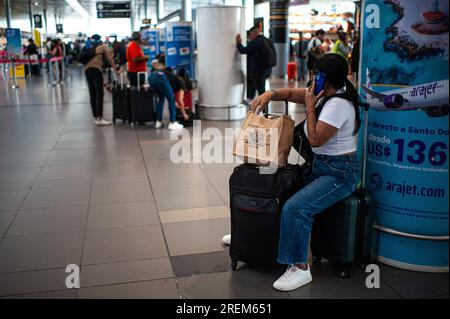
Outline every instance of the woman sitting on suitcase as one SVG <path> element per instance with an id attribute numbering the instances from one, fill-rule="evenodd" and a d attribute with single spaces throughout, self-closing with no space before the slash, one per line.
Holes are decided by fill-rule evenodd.
<path id="1" fill-rule="evenodd" d="M 312 87 L 304 89 L 282 89 L 267 91 L 255 100 L 252 104 L 252 110 L 257 113 L 266 108 L 270 100 L 287 100 L 306 105 L 306 120 L 304 130 L 314 153 L 314 158 L 311 182 L 291 197 L 285 204 L 282 210 L 278 262 L 289 266 L 285 273 L 272 285 L 276 290 L 287 291 L 296 289 L 313 281 L 307 261 L 310 237 L 314 216 L 353 193 L 359 181 L 359 166 L 356 155 L 357 141 L 357 134 L 360 124 L 357 93 L 351 82 L 347 79 L 348 65 L 344 58 L 337 54 L 328 54 L 318 60 L 316 64 L 316 78 Z"/>

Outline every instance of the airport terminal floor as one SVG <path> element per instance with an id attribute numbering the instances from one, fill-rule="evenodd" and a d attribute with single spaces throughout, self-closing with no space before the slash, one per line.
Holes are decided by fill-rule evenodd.
<path id="1" fill-rule="evenodd" d="M 7 81 L 0 81 L 0 297 L 5 298 L 283 298 L 448 298 L 448 274 L 434 274 L 406 271 L 381 265 L 381 288 L 368 290 L 365 283 L 367 273 L 361 268 L 355 268 L 352 278 L 339 279 L 333 266 L 326 262 L 312 266 L 313 283 L 289 293 L 277 292 L 271 285 L 285 269 L 253 268 L 240 264 L 238 271 L 231 271 L 228 248 L 221 243 L 222 236 L 230 231 L 228 180 L 235 164 L 173 164 L 168 153 L 176 141 L 170 140 L 168 130 L 144 126 L 129 127 L 120 123 L 105 127 L 97 127 L 93 124 L 86 81 L 80 68 L 72 68 L 70 76 L 63 85 L 51 87 L 44 76 L 19 80 L 20 89 L 12 90 Z M 80 265 L 81 289 L 66 289 L 66 266 L 70 264 Z M 223 131 L 227 127 L 239 127 L 242 122 L 201 121 L 202 128 L 216 127 Z M 297 122 L 305 117 L 304 106 L 291 104 L 289 110 Z M 111 95 L 105 91 L 105 118 L 111 119 Z M 271 80 L 271 87 L 295 86 L 282 80 Z M 297 154 L 292 152 L 290 161 L 297 161 Z M 283 105 L 274 103 L 274 109 L 282 109 Z"/>

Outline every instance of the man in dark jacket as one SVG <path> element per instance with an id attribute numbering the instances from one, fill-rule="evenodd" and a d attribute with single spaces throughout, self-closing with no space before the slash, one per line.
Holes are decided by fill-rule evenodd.
<path id="1" fill-rule="evenodd" d="M 252 27 L 249 31 L 248 39 L 250 40 L 246 48 L 242 44 L 242 40 L 239 34 L 236 37 L 237 50 L 242 54 L 247 54 L 247 62 L 248 76 L 253 80 L 248 82 L 254 84 L 247 88 L 247 97 L 252 100 L 255 96 L 255 88 L 261 96 L 265 91 L 265 85 L 266 79 L 270 77 L 272 68 L 275 64 L 276 58 L 276 52 L 272 41 L 262 35 L 257 27 Z"/>

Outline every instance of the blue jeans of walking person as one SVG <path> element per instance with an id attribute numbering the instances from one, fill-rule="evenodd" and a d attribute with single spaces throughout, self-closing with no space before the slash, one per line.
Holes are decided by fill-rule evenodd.
<path id="1" fill-rule="evenodd" d="M 329 156 L 315 154 L 311 182 L 291 197 L 285 204 L 282 210 L 280 236 L 278 258 L 278 263 L 291 265 L 296 264 L 303 264 L 307 262 L 309 243 L 313 222 L 313 217 L 339 201 L 347 197 L 353 193 L 357 186 L 359 181 L 359 166 L 356 155 L 351 155 Z"/>
<path id="2" fill-rule="evenodd" d="M 176 118 L 176 110 L 174 94 L 171 86 L 167 78 L 163 73 L 157 72 L 152 72 L 149 77 L 149 84 L 151 88 L 155 90 L 158 97 L 158 102 L 156 110 L 156 121 L 162 121 L 163 116 L 164 98 L 168 100 L 169 111 L 170 115 L 170 122 L 175 122 Z"/>

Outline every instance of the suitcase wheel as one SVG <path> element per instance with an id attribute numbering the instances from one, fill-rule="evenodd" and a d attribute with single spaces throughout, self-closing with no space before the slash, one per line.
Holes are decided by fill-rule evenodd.
<path id="1" fill-rule="evenodd" d="M 363 259 L 361 265 L 364 270 L 365 270 L 367 266 L 374 263 L 373 259 L 369 257 L 367 257 Z"/>
<path id="2" fill-rule="evenodd" d="M 321 263 L 322 259 L 322 258 L 321 256 L 313 255 L 312 259 L 313 261 L 313 263 Z"/>
<path id="3" fill-rule="evenodd" d="M 350 269 L 341 269 L 339 273 L 339 277 L 343 279 L 345 279 L 351 277 L 352 273 Z"/>
<path id="4" fill-rule="evenodd" d="M 238 261 L 233 260 L 231 264 L 232 270 L 235 271 L 237 270 L 237 267 Z"/>

